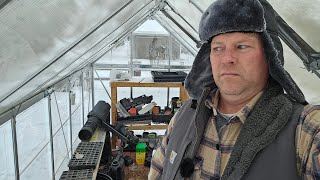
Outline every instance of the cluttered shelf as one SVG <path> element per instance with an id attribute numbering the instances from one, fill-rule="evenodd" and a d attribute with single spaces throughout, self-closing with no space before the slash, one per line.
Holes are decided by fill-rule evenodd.
<path id="1" fill-rule="evenodd" d="M 147 179 L 147 176 L 151 162 L 152 152 L 158 145 L 164 137 L 156 132 L 151 132 L 145 131 L 140 135 L 135 135 L 133 130 L 145 130 L 166 129 L 167 125 L 174 114 L 188 98 L 187 94 L 181 82 L 150 82 L 150 80 L 143 79 L 138 81 L 123 82 L 111 82 L 111 105 L 103 101 L 99 101 L 87 115 L 88 119 L 84 126 L 80 131 L 78 135 L 81 142 L 75 151 L 68 165 L 70 170 L 64 171 L 60 179 L 69 179 L 74 176 L 79 177 L 85 176 L 89 179 L 116 179 Z M 172 97 L 170 103 L 170 108 L 168 105 L 163 110 L 154 100 L 152 95 L 148 96 L 144 95 L 137 97 L 124 98 L 119 101 L 117 95 L 118 87 L 149 87 L 166 88 L 170 87 L 179 88 L 179 97 Z M 110 110 L 112 110 L 111 116 L 112 124 L 110 124 Z M 109 134 L 112 133 L 112 142 Z"/>
<path id="2" fill-rule="evenodd" d="M 115 179 L 146 179 L 151 162 L 151 154 L 153 150 L 162 139 L 164 137 L 154 132 L 145 132 L 141 135 L 135 135 L 133 131 L 128 131 L 127 127 L 121 122 L 117 122 L 115 126 L 109 124 L 110 120 L 110 112 L 111 106 L 104 101 L 99 101 L 87 115 L 88 118 L 85 124 L 79 132 L 78 136 L 81 141 L 73 153 L 72 157 L 69 161 L 68 165 L 69 169 L 63 172 L 60 178 L 61 180 L 86 179 L 108 180 Z M 110 133 L 118 137 L 117 142 L 117 148 L 111 148 L 111 142 Z"/>
<path id="3" fill-rule="evenodd" d="M 176 88 L 179 88 L 179 95 L 182 102 L 182 103 L 186 101 L 189 97 L 186 91 L 182 82 L 155 82 L 150 78 L 139 78 L 135 79 L 130 79 L 130 81 L 116 81 L 110 82 L 111 90 L 111 99 L 112 121 L 112 125 L 116 124 L 118 115 L 119 107 L 117 107 L 118 99 L 117 88 L 120 87 L 147 87 L 168 88 L 172 87 Z M 162 129 L 166 129 L 168 125 L 164 124 L 154 124 L 148 123 L 145 125 L 136 125 L 128 126 L 128 129 L 133 130 L 149 130 Z M 158 118 L 158 116 L 149 116 L 145 115 L 147 116 L 143 118 L 146 119 Z M 114 148 L 115 146 L 116 140 L 115 136 L 112 140 L 112 144 Z"/>

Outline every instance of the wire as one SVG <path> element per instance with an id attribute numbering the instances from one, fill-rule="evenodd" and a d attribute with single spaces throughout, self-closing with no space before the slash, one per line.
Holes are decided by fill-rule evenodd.
<path id="1" fill-rule="evenodd" d="M 100 81 L 102 85 L 110 99 L 111 101 L 111 97 L 108 91 L 102 81 L 99 75 L 96 70 L 94 70 Z"/>
<path id="2" fill-rule="evenodd" d="M 102 173 L 98 173 L 97 176 L 97 180 L 113 180 L 109 175 Z"/>

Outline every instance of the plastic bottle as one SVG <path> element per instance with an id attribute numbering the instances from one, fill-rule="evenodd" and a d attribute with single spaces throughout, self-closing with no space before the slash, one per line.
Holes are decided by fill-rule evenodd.
<path id="1" fill-rule="evenodd" d="M 146 143 L 138 143 L 136 146 L 136 163 L 139 165 L 143 165 L 145 161 L 146 155 Z"/>

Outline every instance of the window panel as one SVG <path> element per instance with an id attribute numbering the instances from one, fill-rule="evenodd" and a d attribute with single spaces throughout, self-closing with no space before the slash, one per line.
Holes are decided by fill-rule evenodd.
<path id="1" fill-rule="evenodd" d="M 185 43 L 189 49 L 193 51 L 194 54 L 198 51 L 197 44 L 184 32 L 173 22 L 169 19 L 162 13 L 158 12 L 159 13 L 155 13 L 155 19 L 161 23 L 167 29 L 177 38 L 179 38 L 180 41 Z M 198 37 L 198 35 L 195 37 L 194 38 Z"/>
<path id="2" fill-rule="evenodd" d="M 90 92 L 91 90 L 91 78 L 90 71 L 86 71 L 83 75 L 83 84 L 84 88 L 83 86 L 84 93 L 83 91 L 84 99 L 84 120 L 86 123 L 87 118 L 86 118 L 88 113 L 89 113 L 91 109 L 90 108 L 90 100 L 92 97 Z"/>
<path id="3" fill-rule="evenodd" d="M 55 175 L 55 179 L 60 179 L 61 175 L 62 175 L 63 171 L 67 171 L 68 169 L 68 164 L 69 160 L 68 156 L 64 156 L 66 157 L 64 158 L 62 163 L 61 164 L 58 168 L 58 170 Z"/>
<path id="4" fill-rule="evenodd" d="M 100 80 L 95 80 L 94 86 L 95 96 L 95 104 L 99 102 L 98 101 L 102 100 L 105 101 L 110 104 L 111 102 L 110 97 L 109 97 Z M 108 91 L 111 96 L 111 90 L 109 80 L 102 80 L 102 82 L 107 90 L 108 90 Z"/>
<path id="5" fill-rule="evenodd" d="M 67 121 L 63 126 L 63 128 L 60 128 L 53 138 L 54 160 L 55 172 L 57 172 L 63 161 L 66 156 L 68 156 L 68 151 L 70 148 L 70 135 L 69 121 Z"/>
<path id="6" fill-rule="evenodd" d="M 192 66 L 193 62 L 195 58 L 195 56 L 180 43 L 174 38 L 173 39 L 173 46 L 172 50 L 173 58 L 171 62 L 170 61 L 170 65 L 185 66 Z"/>
<path id="7" fill-rule="evenodd" d="M 75 141 L 78 137 L 78 134 L 81 129 L 83 125 L 82 124 L 82 114 L 81 110 L 82 112 L 81 106 L 78 106 L 78 107 L 72 115 L 71 121 L 72 129 L 72 143 L 73 145 Z"/>
<path id="8" fill-rule="evenodd" d="M 69 117 L 69 92 L 65 92 L 61 91 L 62 92 L 56 91 L 51 95 L 51 106 L 52 120 L 52 124 L 53 134 L 55 134 L 62 124 L 64 124 Z"/>
<path id="9" fill-rule="evenodd" d="M 40 153 L 22 174 L 20 175 L 20 179 L 23 180 L 35 180 L 52 179 L 52 172 L 51 153 L 50 146 L 49 144 L 45 146 L 45 147 Z"/>
<path id="10" fill-rule="evenodd" d="M 8 121 L 0 126 L 0 161 L 0 179 L 7 179 L 5 180 L 15 179 L 15 174 L 14 159 L 13 148 L 12 133 L 11 120 Z"/>
<path id="11" fill-rule="evenodd" d="M 23 112 L 19 114 L 16 118 L 17 140 L 18 148 L 19 164 L 19 168 L 20 172 L 24 171 L 28 164 L 32 162 L 39 152 L 49 143 L 50 138 L 49 123 L 48 104 L 48 100 L 49 99 L 45 98 L 35 104 Z"/>
<path id="12" fill-rule="evenodd" d="M 168 65 L 169 63 L 169 59 L 168 46 L 169 48 L 168 36 L 148 36 L 136 35 L 138 36 L 134 36 L 134 42 L 133 42 L 135 47 L 134 52 L 134 58 L 133 62 L 134 64 L 153 65 Z"/>
<path id="13" fill-rule="evenodd" d="M 106 64 L 129 64 L 130 60 L 131 52 L 131 48 L 129 39 L 127 38 L 116 46 L 110 50 L 95 63 Z"/>
<path id="14" fill-rule="evenodd" d="M 70 92 L 70 97 L 71 109 L 71 113 L 73 113 L 78 107 L 78 106 L 82 104 L 82 92 L 81 94 L 82 89 L 80 83 L 80 79 L 78 77 L 73 81 L 71 81 L 71 87 L 72 85 Z"/>
<path id="15" fill-rule="evenodd" d="M 283 42 L 282 43 L 284 51 L 284 60 L 285 58 L 284 65 L 285 69 L 289 72 L 292 77 L 304 94 L 307 101 L 308 102 L 312 104 L 320 104 L 320 97 L 318 91 L 320 88 L 320 80 L 316 75 L 312 73 L 307 71 L 303 63 L 293 51 L 291 51 L 289 47 Z"/>
<path id="16" fill-rule="evenodd" d="M 168 1 L 175 10 L 180 15 L 197 31 L 198 31 L 199 27 L 199 23 L 201 19 L 202 13 L 192 4 L 185 1 L 168 0 Z"/>

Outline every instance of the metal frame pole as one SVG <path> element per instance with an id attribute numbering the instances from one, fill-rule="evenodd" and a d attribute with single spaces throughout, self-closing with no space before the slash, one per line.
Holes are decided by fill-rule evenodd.
<path id="1" fill-rule="evenodd" d="M 168 39 L 169 47 L 168 45 L 169 49 L 168 47 L 169 58 L 168 56 L 169 60 L 169 63 L 168 66 L 169 64 L 168 68 L 169 66 L 168 70 L 170 73 L 171 69 L 171 62 L 173 59 L 173 40 L 171 32 Z M 167 105 L 169 108 L 170 96 L 170 89 L 168 86 L 167 91 Z"/>
<path id="2" fill-rule="evenodd" d="M 155 20 L 160 24 L 169 32 L 176 38 L 174 39 L 177 39 L 179 43 L 184 45 L 186 49 L 188 49 L 195 57 L 197 53 L 197 50 L 193 48 L 193 46 L 182 37 L 177 31 L 172 28 L 171 29 L 167 26 L 169 26 L 161 17 L 155 16 L 154 15 Z"/>
<path id="3" fill-rule="evenodd" d="M 55 173 L 54 158 L 54 153 L 53 138 L 53 134 L 52 119 L 51 101 L 51 94 L 49 94 L 48 97 L 48 107 L 49 119 L 49 123 L 50 129 L 49 127 L 50 133 L 50 140 L 51 154 L 52 170 L 52 179 L 55 180 Z"/>
<path id="4" fill-rule="evenodd" d="M 204 9 L 203 11 L 198 4 L 192 0 L 189 0 L 189 3 L 193 4 L 199 11 L 200 12 L 203 14 L 204 13 Z"/>
<path id="5" fill-rule="evenodd" d="M 83 124 L 82 125 L 86 124 L 85 123 L 85 120 L 84 115 L 85 117 L 84 110 L 84 83 L 83 79 L 84 81 L 83 74 L 85 72 L 82 72 L 82 74 L 80 76 L 81 92 L 82 102 L 82 120 Z"/>
<path id="6" fill-rule="evenodd" d="M 17 142 L 16 127 L 16 116 L 15 114 L 12 118 L 11 123 L 12 128 L 12 132 L 13 148 L 14 157 L 15 171 L 15 179 L 18 180 L 20 179 L 19 167 L 18 150 Z"/>
<path id="7" fill-rule="evenodd" d="M 69 117 L 70 133 L 70 156 L 71 158 L 73 153 L 73 149 L 72 144 L 73 146 L 72 137 L 72 114 L 71 110 L 72 112 L 71 105 L 71 83 L 69 79 L 68 89 L 69 91 Z"/>
<path id="8" fill-rule="evenodd" d="M 133 36 L 133 33 L 131 33 L 130 38 L 130 63 L 129 67 L 130 75 L 133 76 L 133 58 L 134 58 L 136 53 L 135 52 L 135 44 L 133 42 L 134 40 L 133 39 L 137 37 Z M 133 89 L 134 88 L 130 87 L 130 97 L 133 98 Z"/>
<path id="9" fill-rule="evenodd" d="M 94 102 L 95 104 L 94 99 L 95 101 L 94 94 L 94 71 L 93 73 L 94 69 L 93 64 L 91 64 L 91 89 L 92 93 L 91 91 L 92 95 L 91 93 L 92 97 L 92 109 L 94 106 Z"/>

